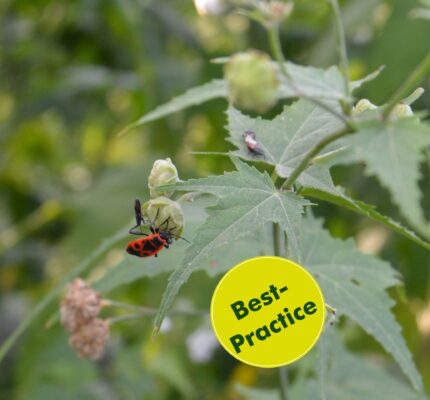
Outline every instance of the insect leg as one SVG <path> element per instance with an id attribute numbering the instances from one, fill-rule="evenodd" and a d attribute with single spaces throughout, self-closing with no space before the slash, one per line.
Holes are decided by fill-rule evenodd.
<path id="1" fill-rule="evenodd" d="M 139 230 L 138 232 L 136 229 L 136 228 L 140 228 L 141 230 L 141 226 L 139 225 L 137 225 L 135 226 L 129 230 L 129 234 L 138 235 L 147 236 L 149 235 Z"/>
<path id="2" fill-rule="evenodd" d="M 159 230 L 168 230 L 169 220 L 170 220 L 170 216 L 164 221 L 163 222 L 163 223 L 158 226 Z M 167 229 L 161 229 L 164 224 L 165 224 L 167 223 L 166 227 L 165 228 Z"/>

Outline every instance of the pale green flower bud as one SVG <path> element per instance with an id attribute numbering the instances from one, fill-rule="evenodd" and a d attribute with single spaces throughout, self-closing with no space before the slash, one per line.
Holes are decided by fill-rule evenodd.
<path id="1" fill-rule="evenodd" d="M 288 2 L 277 0 L 271 0 L 273 1 L 266 2 L 259 4 L 259 8 L 263 13 L 267 17 L 272 21 L 279 22 L 283 20 L 288 18 L 291 14 L 293 10 L 294 6 L 294 2 Z"/>
<path id="2" fill-rule="evenodd" d="M 365 111 L 377 109 L 378 107 L 372 103 L 367 99 L 362 99 L 357 102 L 357 103 L 353 108 L 352 112 L 355 115 L 359 114 Z"/>
<path id="3" fill-rule="evenodd" d="M 148 187 L 150 190 L 150 196 L 153 198 L 160 196 L 165 196 L 170 197 L 174 191 L 156 190 L 157 186 L 171 184 L 175 183 L 179 181 L 178 172 L 175 166 L 172 162 L 170 158 L 164 159 L 156 160 L 153 165 L 152 169 L 148 178 Z"/>
<path id="4" fill-rule="evenodd" d="M 408 104 L 400 103 L 399 102 L 393 109 L 391 113 L 391 118 L 395 120 L 396 119 L 402 118 L 409 117 L 413 116 L 414 114 L 411 108 Z"/>
<path id="5" fill-rule="evenodd" d="M 224 68 L 224 74 L 228 84 L 229 90 L 229 96 L 232 102 L 240 108 L 253 111 L 261 112 L 265 112 L 276 103 L 278 96 L 278 84 L 277 71 L 269 57 L 265 54 L 254 50 L 251 50 L 246 52 L 238 53 L 231 58 Z"/>
<path id="6" fill-rule="evenodd" d="M 145 217 L 145 220 L 149 220 L 153 225 L 161 230 L 166 230 L 173 234 L 176 237 L 180 237 L 184 227 L 184 216 L 180 204 L 166 197 L 162 196 L 150 200 L 142 205 L 142 211 Z"/>

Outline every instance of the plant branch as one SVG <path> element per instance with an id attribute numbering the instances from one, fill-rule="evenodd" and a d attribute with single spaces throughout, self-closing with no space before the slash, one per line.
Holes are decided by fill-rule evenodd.
<path id="1" fill-rule="evenodd" d="M 320 151 L 329 144 L 334 141 L 354 131 L 354 130 L 348 127 L 344 127 L 344 128 L 337 132 L 321 140 L 315 147 L 310 150 L 302 160 L 294 169 L 291 174 L 281 187 L 281 189 L 289 190 L 303 171 L 306 169 L 314 157 L 319 154 Z"/>
<path id="2" fill-rule="evenodd" d="M 281 251 L 281 230 L 279 224 L 273 222 L 272 226 L 273 232 L 273 239 L 274 255 L 283 257 L 285 255 L 285 251 Z M 280 384 L 281 400 L 287 400 L 288 384 L 288 372 L 286 367 L 278 367 Z M 278 177 L 277 172 L 276 174 L 276 167 L 272 175 L 272 181 L 275 183 Z"/>
<path id="3" fill-rule="evenodd" d="M 400 87 L 393 95 L 385 107 L 382 115 L 384 120 L 387 120 L 391 113 L 393 109 L 407 94 L 416 88 L 428 72 L 430 69 L 430 52 L 424 59 L 417 67 L 409 76 Z"/>
<path id="4" fill-rule="evenodd" d="M 136 306 L 132 304 L 124 303 L 112 300 L 106 299 L 102 302 L 104 306 L 110 306 L 122 308 L 137 312 L 139 314 L 132 314 L 135 315 L 141 316 L 139 317 L 156 315 L 158 313 L 158 309 L 153 308 L 144 306 Z M 198 316 L 202 316 L 206 315 L 206 312 L 197 310 L 187 309 L 175 309 L 170 312 L 170 315 L 175 315 Z"/>
<path id="5" fill-rule="evenodd" d="M 301 91 L 295 84 L 286 66 L 286 61 L 282 50 L 279 33 L 279 24 L 274 23 L 267 27 L 268 30 L 269 42 L 272 53 L 278 63 L 280 71 L 286 80 L 288 84 L 298 97 L 302 97 L 308 100 L 312 103 L 318 106 L 334 116 L 346 125 L 352 128 L 352 124 L 350 120 L 341 113 L 333 109 L 322 101 L 313 97 L 309 96 Z"/>
<path id="6" fill-rule="evenodd" d="M 329 0 L 330 3 L 333 10 L 333 14 L 335 19 L 336 37 L 337 41 L 337 46 L 339 54 L 339 64 L 341 72 L 343 77 L 344 85 L 344 91 L 346 99 L 349 99 L 350 95 L 349 82 L 349 65 L 346 46 L 345 33 L 340 10 L 338 0 Z"/>
<path id="7" fill-rule="evenodd" d="M 287 367 L 283 366 L 285 367 L 280 367 L 278 368 L 280 384 L 281 392 L 281 399 L 283 400 L 287 400 L 288 398 L 287 394 L 288 392 L 288 372 Z"/>
<path id="8" fill-rule="evenodd" d="M 273 234 L 273 239 L 274 255 L 276 256 L 280 256 L 280 229 L 279 224 L 275 223 L 274 222 L 272 226 Z"/>

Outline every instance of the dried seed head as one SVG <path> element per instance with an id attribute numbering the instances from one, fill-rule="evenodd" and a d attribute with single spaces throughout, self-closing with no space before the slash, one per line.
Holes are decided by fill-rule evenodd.
<path id="1" fill-rule="evenodd" d="M 224 67 L 224 75 L 228 85 L 230 99 L 237 107 L 252 111 L 264 112 L 271 108 L 276 102 L 278 97 L 278 89 L 279 83 L 276 70 L 270 58 L 265 54 L 255 50 L 235 54 Z"/>
<path id="2" fill-rule="evenodd" d="M 173 192 L 171 191 L 166 191 L 156 190 L 157 185 L 158 186 L 176 183 L 179 181 L 178 174 L 176 167 L 172 162 L 170 158 L 164 159 L 160 159 L 155 161 L 153 165 L 152 169 L 148 178 L 148 187 L 150 190 L 150 194 L 151 198 L 162 196 L 170 197 Z"/>
<path id="3" fill-rule="evenodd" d="M 148 220 L 152 222 L 155 227 L 168 231 L 177 237 L 181 236 L 184 226 L 184 217 L 182 209 L 179 203 L 168 198 L 161 196 L 146 202 L 142 207 L 142 211 Z"/>
<path id="4" fill-rule="evenodd" d="M 86 324 L 88 321 L 97 317 L 100 311 L 101 305 L 101 295 L 87 285 L 82 279 L 78 278 L 68 285 L 67 291 L 61 303 L 60 309 L 61 321 L 67 331 L 74 332 L 82 325 Z"/>
<path id="5" fill-rule="evenodd" d="M 92 360 L 98 360 L 103 356 L 106 344 L 109 339 L 109 321 L 96 318 L 81 326 L 69 339 L 69 343 L 80 358 L 88 358 Z"/>

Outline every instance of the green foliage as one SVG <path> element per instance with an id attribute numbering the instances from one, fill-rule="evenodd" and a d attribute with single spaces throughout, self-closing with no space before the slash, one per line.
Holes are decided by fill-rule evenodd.
<path id="1" fill-rule="evenodd" d="M 308 217 L 302 225 L 300 246 L 301 254 L 301 263 L 311 271 L 321 285 L 326 301 L 337 309 L 340 314 L 344 314 L 355 321 L 366 331 L 373 336 L 395 359 L 416 390 L 420 390 L 422 386 L 421 378 L 413 362 L 409 351 L 401 334 L 401 329 L 395 320 L 390 310 L 394 303 L 384 290 L 399 283 L 397 275 L 390 265 L 373 257 L 362 254 L 356 249 L 352 240 L 343 241 L 334 239 L 322 228 L 321 222 Z"/>
<path id="2" fill-rule="evenodd" d="M 362 122 L 358 127 L 358 132 L 345 139 L 347 148 L 344 154 L 339 156 L 339 163 L 347 164 L 357 162 L 364 162 L 366 166 L 366 172 L 370 175 L 375 175 L 380 181 L 391 193 L 394 201 L 399 207 L 402 213 L 414 227 L 422 232 L 425 236 L 429 237 L 429 228 L 425 221 L 421 205 L 421 196 L 418 184 L 420 177 L 420 164 L 424 159 L 423 150 L 430 145 L 430 126 L 426 123 L 421 123 L 418 118 L 404 118 L 396 121 L 384 123 L 379 121 Z"/>
<path id="3" fill-rule="evenodd" d="M 338 18 L 332 33 L 329 2 L 297 1 L 291 18 L 280 27 L 267 25 L 269 37 L 280 28 L 279 49 L 268 48 L 260 27 L 226 9 L 229 15 L 198 17 L 189 1 L 62 2 L 43 0 L 33 3 L 7 1 L 0 5 L 2 44 L 0 107 L 1 174 L 0 223 L 1 336 L 11 335 L 0 346 L 0 398 L 141 398 L 154 399 L 237 398 L 228 391 L 236 381 L 264 382 L 267 391 L 242 386 L 237 390 L 245 399 L 272 400 L 280 398 L 275 374 L 236 365 L 221 349 L 204 367 L 191 361 L 186 348 L 190 331 L 201 324 L 201 318 L 192 321 L 175 316 L 172 330 L 150 339 L 152 324 L 144 318 L 139 324 L 124 322 L 112 324 L 112 345 L 108 356 L 99 364 L 76 359 L 59 327 L 44 332 L 42 318 L 53 311 L 64 285 L 78 275 L 88 278 L 105 298 L 140 305 L 156 306 L 164 290 L 154 328 L 159 329 L 181 290 L 177 309 L 206 309 L 218 275 L 248 257 L 275 253 L 300 261 L 318 279 L 327 300 L 341 317 L 338 328 L 327 326 L 316 350 L 292 366 L 287 398 L 293 400 L 425 399 L 420 369 L 428 389 L 430 384 L 424 336 L 415 323 L 417 310 L 428 301 L 428 254 L 414 245 L 429 249 L 428 199 L 430 130 L 425 110 L 408 119 L 381 118 L 378 112 L 354 116 L 353 102 L 364 96 L 376 104 L 394 105 L 421 84 L 428 90 L 427 62 L 410 74 L 428 50 L 429 23 L 405 19 L 416 5 L 402 0 L 386 2 L 350 0 L 342 2 L 345 36 Z M 113 234 L 132 214 L 132 198 L 146 199 L 149 164 L 157 157 L 174 159 L 181 177 L 198 176 L 166 187 L 184 207 L 185 221 L 184 237 L 193 242 L 178 241 L 156 258 L 141 259 L 125 254 L 128 226 Z M 263 117 L 249 116 L 229 105 L 223 114 L 222 103 L 203 104 L 214 98 L 231 99 L 225 80 L 219 78 L 221 67 L 208 61 L 250 47 L 274 54 L 278 81 L 278 107 Z M 381 258 L 360 253 L 352 238 L 344 241 L 333 236 L 353 237 L 367 221 L 344 216 L 342 207 L 400 234 L 378 249 Z M 408 300 L 399 312 L 386 290 L 403 284 L 398 269 L 404 271 Z M 150 126 L 152 134 L 116 135 L 121 128 L 133 121 L 123 132 L 187 109 L 191 110 Z M 189 150 L 216 150 L 232 158 L 235 170 L 226 173 L 228 158 L 189 157 Z M 244 140 L 244 131 L 253 131 L 264 156 L 251 154 Z M 392 202 L 420 237 L 386 215 L 393 215 Z M 379 345 L 399 365 L 399 372 L 382 353 L 376 363 L 365 352 L 380 353 Z M 361 169 L 343 167 L 363 163 L 366 175 L 376 177 L 385 192 L 362 176 Z M 334 46 L 334 34 L 345 39 L 353 58 L 348 62 L 343 46 Z M 426 19 L 428 0 L 409 15 Z M 124 317 L 120 310 L 110 307 L 101 318 Z M 428 109 L 428 94 L 417 102 L 416 109 Z M 197 194 L 210 195 L 187 204 L 183 200 Z M 341 342 L 350 342 L 361 352 L 351 353 Z M 358 199 L 365 193 L 378 210 Z M 10 358 L 5 357 L 20 337 L 22 341 Z M 273 232 L 283 233 L 278 252 Z M 420 301 L 416 301 L 416 281 L 422 285 Z M 224 146 L 224 136 L 235 147 L 232 151 Z M 311 205 L 324 220 L 312 218 Z M 301 64 L 285 61 L 282 52 Z M 227 114 L 227 135 L 221 132 Z M 331 141 L 334 133 L 344 137 Z M 403 373 L 410 385 L 399 377 Z"/>
<path id="4" fill-rule="evenodd" d="M 308 100 L 302 99 L 289 107 L 285 107 L 284 111 L 271 121 L 258 118 L 251 118 L 230 107 L 228 111 L 228 128 L 230 136 L 229 140 L 239 149 L 235 154 L 248 160 L 255 160 L 256 158 L 247 148 L 243 138 L 244 131 L 253 131 L 264 153 L 264 157 L 257 157 L 275 166 L 279 176 L 287 177 L 293 168 L 297 166 L 311 146 L 341 129 L 343 125 L 329 113 Z M 339 106 L 334 102 L 328 103 L 339 111 Z"/>
<path id="5" fill-rule="evenodd" d="M 403 226 L 399 223 L 386 216 L 383 215 L 376 211 L 375 207 L 358 200 L 355 200 L 349 197 L 339 188 L 330 188 L 330 190 L 320 190 L 311 186 L 313 185 L 306 184 L 305 189 L 301 192 L 303 196 L 325 201 L 332 203 L 339 206 L 344 207 L 369 218 L 382 224 L 394 231 L 402 235 L 429 250 L 430 250 L 430 244 L 419 237 L 412 231 Z"/>
<path id="6" fill-rule="evenodd" d="M 200 86 L 190 89 L 183 94 L 176 97 L 145 115 L 133 124 L 125 128 L 124 132 L 135 127 L 161 118 L 173 113 L 184 109 L 191 106 L 198 105 L 209 100 L 220 97 L 227 97 L 227 87 L 224 80 L 214 80 Z"/>
<path id="7" fill-rule="evenodd" d="M 219 202 L 209 209 L 210 217 L 198 230 L 180 265 L 171 276 L 160 306 L 160 309 L 155 321 L 155 331 L 158 331 L 180 288 L 187 280 L 191 274 L 200 264 L 221 247 L 230 245 L 230 243 L 243 237 L 251 235 L 262 226 L 269 222 L 277 223 L 288 233 L 290 254 L 299 257 L 298 240 L 300 228 L 300 219 L 304 206 L 310 203 L 293 193 L 283 193 L 277 190 L 269 176 L 260 172 L 237 159 L 232 159 L 238 171 L 222 175 L 190 181 L 162 187 L 182 191 L 193 191 L 211 194 L 219 197 Z"/>
<path id="8" fill-rule="evenodd" d="M 417 393 L 376 364 L 348 351 L 342 343 L 338 334 L 334 332 L 326 331 L 320 341 L 319 346 L 319 357 L 314 351 L 313 362 L 318 362 L 317 355 L 319 359 L 324 351 L 324 359 L 322 375 L 319 380 L 312 378 L 305 381 L 299 380 L 293 384 L 289 393 L 290 400 L 313 400 L 318 398 L 323 399 L 342 400 L 346 399 L 355 400 L 378 400 L 382 399 L 405 400 L 417 399 Z M 248 388 L 244 386 L 238 386 L 236 390 L 246 400 L 280 400 L 279 391 Z"/>

